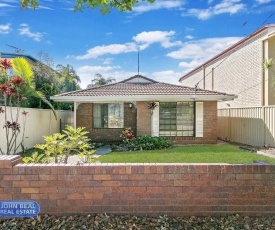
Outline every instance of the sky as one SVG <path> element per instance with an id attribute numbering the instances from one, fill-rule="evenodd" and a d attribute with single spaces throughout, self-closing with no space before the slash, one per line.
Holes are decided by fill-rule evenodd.
<path id="1" fill-rule="evenodd" d="M 92 9 L 88 8 L 80 12 L 73 12 L 74 0 L 39 0 L 40 6 L 35 10 L 28 9 L 23 11 L 20 6 L 20 0 L 0 0 L 0 52 L 15 53 L 17 48 L 39 60 L 38 53 L 42 51 L 54 61 L 54 65 L 61 64 L 65 66 L 69 65 L 75 69 L 81 80 L 80 86 L 84 89 L 98 72 L 105 77 L 112 77 L 118 82 L 138 74 L 139 68 L 139 74 L 157 81 L 175 84 L 179 84 L 179 78 L 240 40 L 266 25 L 275 23 L 275 0 L 157 0 L 152 4 L 145 2 L 137 4 L 131 12 L 119 12 L 113 8 L 109 14 L 101 14 L 98 8 Z M 138 49 L 140 51 L 138 63 Z"/>

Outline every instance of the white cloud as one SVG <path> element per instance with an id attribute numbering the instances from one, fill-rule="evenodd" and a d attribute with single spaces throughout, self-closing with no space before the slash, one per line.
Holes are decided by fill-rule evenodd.
<path id="1" fill-rule="evenodd" d="M 186 35 L 185 38 L 189 39 L 193 39 L 194 37 L 190 35 Z"/>
<path id="2" fill-rule="evenodd" d="M 114 44 L 98 46 L 92 48 L 88 50 L 86 54 L 76 56 L 76 59 L 81 60 L 86 59 L 97 58 L 100 56 L 108 54 L 116 55 L 124 53 L 137 52 L 139 46 L 140 50 L 142 50 L 148 48 L 151 44 L 156 43 L 160 43 L 162 47 L 167 48 L 178 45 L 182 45 L 182 41 L 177 41 L 171 42 L 172 36 L 176 34 L 175 33 L 174 31 L 151 31 L 147 32 L 143 32 L 138 34 L 132 38 L 135 42 L 130 42 L 123 44 Z M 73 57 L 70 55 L 66 57 Z"/>
<path id="3" fill-rule="evenodd" d="M 217 4 L 214 8 L 214 14 L 218 14 L 227 13 L 234 14 L 241 10 L 245 7 L 245 4 L 240 3 L 238 3 L 242 1 L 240 0 L 224 0 L 219 4 Z"/>
<path id="4" fill-rule="evenodd" d="M 37 9 L 50 10 L 54 10 L 54 9 L 50 7 L 44 6 L 39 5 Z"/>
<path id="5" fill-rule="evenodd" d="M 213 16 L 216 15 L 228 13 L 231 14 L 235 14 L 240 11 L 245 9 L 246 4 L 241 3 L 241 0 L 222 0 L 218 5 L 217 3 L 214 7 L 210 7 L 206 9 L 198 9 L 194 8 L 187 10 L 187 12 L 182 13 L 182 16 L 194 16 L 198 18 L 199 19 L 204 20 L 208 19 Z M 260 0 L 263 1 L 265 0 Z"/>
<path id="6" fill-rule="evenodd" d="M 185 27 L 185 32 L 195 31 L 194 30 L 194 29 L 195 28 Z"/>
<path id="7" fill-rule="evenodd" d="M 96 73 L 103 72 L 107 72 L 121 67 L 115 66 L 81 66 L 83 67 L 79 67 L 77 70 L 78 73 L 84 75 L 89 75 L 94 72 Z"/>
<path id="8" fill-rule="evenodd" d="M 99 73 L 103 75 L 103 77 L 107 78 L 110 77 L 114 78 L 116 81 L 117 82 L 133 76 L 136 75 L 136 72 L 129 72 L 121 70 L 119 66 L 82 66 L 84 67 L 79 67 L 76 71 L 81 80 L 81 85 L 80 83 L 81 88 L 86 88 L 89 83 L 90 85 L 93 78 L 94 78 L 95 74 Z"/>
<path id="9" fill-rule="evenodd" d="M 12 29 L 11 28 L 10 24 L 8 23 L 9 24 L 1 25 L 0 23 L 0 34 L 9 34 Z"/>
<path id="10" fill-rule="evenodd" d="M 0 3 L 0 8 L 5 7 L 16 7 L 9 4 L 4 3 Z"/>
<path id="11" fill-rule="evenodd" d="M 271 2 L 273 0 L 257 0 L 255 1 L 259 4 L 265 4 Z"/>
<path id="12" fill-rule="evenodd" d="M 161 43 L 162 47 L 167 48 L 178 45 L 182 45 L 180 41 L 171 42 L 170 40 L 173 35 L 175 35 L 175 31 L 150 31 L 148 32 L 143 32 L 133 37 L 133 40 L 139 43 L 145 43 L 149 44 L 156 43 Z"/>
<path id="13" fill-rule="evenodd" d="M 243 38 L 241 37 L 227 37 L 223 38 L 210 38 L 198 40 L 193 41 L 184 43 L 182 47 L 179 50 L 168 53 L 167 56 L 176 59 L 207 60 L 211 58 L 224 50 L 237 42 Z"/>
<path id="14" fill-rule="evenodd" d="M 42 33 L 38 32 L 31 32 L 29 26 L 26 24 L 23 24 L 19 25 L 23 28 L 18 29 L 20 34 L 21 35 L 25 35 L 33 39 L 33 40 L 38 42 L 41 41 L 42 35 L 43 37 Z"/>
<path id="15" fill-rule="evenodd" d="M 180 86 L 179 79 L 179 78 L 183 76 L 183 73 L 179 72 L 176 72 L 172 70 L 168 70 L 166 71 L 155 72 L 150 75 L 155 80 L 160 82 L 164 82 L 172 84 L 179 84 Z"/>
<path id="16" fill-rule="evenodd" d="M 180 9 L 185 3 L 185 1 L 179 0 L 158 0 L 151 4 L 147 2 L 143 3 L 139 3 L 139 5 L 135 7 L 133 7 L 133 12 L 138 14 L 150 11 L 164 9 Z"/>
<path id="17" fill-rule="evenodd" d="M 188 62 L 181 62 L 179 63 L 179 67 L 185 68 L 189 68 L 193 69 L 197 67 L 203 63 L 203 60 L 201 59 L 193 59 L 192 61 Z"/>
<path id="18" fill-rule="evenodd" d="M 109 45 L 97 46 L 88 50 L 86 54 L 81 56 L 81 55 L 76 56 L 76 59 L 82 60 L 83 59 L 97 58 L 98 57 L 107 54 L 114 54 L 112 55 L 124 53 L 135 52 L 137 51 L 137 45 L 134 43 L 127 43 L 125 44 L 113 44 Z"/>
<path id="19" fill-rule="evenodd" d="M 112 63 L 113 58 L 105 58 L 107 59 L 103 59 L 103 64 L 108 65 Z"/>

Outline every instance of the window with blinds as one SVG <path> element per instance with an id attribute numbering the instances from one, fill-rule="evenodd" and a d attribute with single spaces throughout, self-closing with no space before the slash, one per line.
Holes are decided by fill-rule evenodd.
<path id="1" fill-rule="evenodd" d="M 195 121 L 194 116 L 195 112 L 194 102 L 161 102 L 159 108 L 159 132 L 160 136 L 194 136 Z"/>
<path id="2" fill-rule="evenodd" d="M 123 103 L 114 104 L 110 104 L 104 103 L 106 104 L 93 104 L 93 127 L 96 128 L 123 128 L 124 124 L 124 118 L 123 120 L 124 115 L 123 108 Z"/>

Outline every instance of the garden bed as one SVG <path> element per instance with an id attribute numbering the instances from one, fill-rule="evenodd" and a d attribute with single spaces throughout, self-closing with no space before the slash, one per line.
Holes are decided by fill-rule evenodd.
<path id="1" fill-rule="evenodd" d="M 234 215 L 229 216 L 195 217 L 196 216 L 188 217 L 170 217 L 166 216 L 152 217 L 132 216 L 128 215 L 124 216 L 117 215 L 97 214 L 91 214 L 93 215 L 81 216 L 64 216 L 58 217 L 46 215 L 42 215 L 35 218 L 13 219 L 0 220 L 1 230 L 34 229 L 38 230 L 47 229 L 55 230 L 56 229 L 83 229 L 106 230 L 118 229 L 147 230 L 181 230 L 179 229 L 194 230 L 211 229 L 215 230 L 220 229 L 229 230 L 233 229 L 256 230 L 270 230 L 275 229 L 275 216 L 253 217 Z"/>

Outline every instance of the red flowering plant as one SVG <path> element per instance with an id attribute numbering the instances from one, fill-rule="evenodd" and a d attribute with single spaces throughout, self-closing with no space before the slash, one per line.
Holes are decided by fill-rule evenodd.
<path id="1" fill-rule="evenodd" d="M 26 99 L 24 95 L 25 83 L 24 77 L 29 77 L 32 73 L 31 69 L 26 60 L 17 58 L 15 61 L 10 61 L 6 59 L 0 60 L 0 84 L 0 103 L 0 115 L 1 113 L 0 121 L 4 120 L 4 125 L 2 126 L 5 131 L 6 143 L 6 147 L 0 146 L 0 154 L 4 155 L 10 155 L 15 154 L 20 146 L 23 146 L 24 135 L 26 122 L 26 117 L 27 113 L 25 111 L 21 114 L 20 111 L 22 101 Z M 19 135 L 21 128 L 19 123 L 20 115 L 24 115 L 23 116 L 23 130 L 22 139 L 20 140 Z M 8 73 L 11 67 L 18 76 L 10 76 Z"/>
<path id="2" fill-rule="evenodd" d="M 122 134 L 120 136 L 123 140 L 124 143 L 127 143 L 134 140 L 135 138 L 134 134 L 133 133 L 133 129 L 132 131 L 131 127 L 127 128 L 125 128 L 122 132 Z"/>

